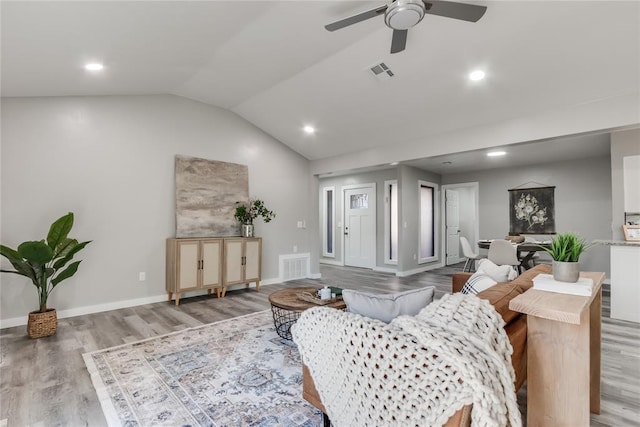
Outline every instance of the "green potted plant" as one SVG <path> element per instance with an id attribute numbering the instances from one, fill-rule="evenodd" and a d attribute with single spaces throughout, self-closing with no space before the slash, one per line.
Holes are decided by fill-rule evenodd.
<path id="1" fill-rule="evenodd" d="M 236 202 L 236 209 L 233 217 L 240 222 L 242 227 L 242 237 L 253 237 L 253 221 L 257 218 L 261 216 L 265 223 L 270 222 L 275 216 L 274 212 L 266 208 L 263 201 L 259 199 L 249 199 L 249 202 Z"/>
<path id="2" fill-rule="evenodd" d="M 74 223 L 74 215 L 70 212 L 54 222 L 50 227 L 46 240 L 22 242 L 15 250 L 0 244 L 0 254 L 9 260 L 14 270 L 0 269 L 0 272 L 21 275 L 30 279 L 35 287 L 38 295 L 39 310 L 30 313 L 28 318 L 27 331 L 30 338 L 38 338 L 55 334 L 57 327 L 57 317 L 56 310 L 47 308 L 47 301 L 50 294 L 61 282 L 73 276 L 76 272 L 81 261 L 70 262 L 76 253 L 83 249 L 90 241 L 80 243 L 75 239 L 67 237 Z"/>
<path id="3" fill-rule="evenodd" d="M 552 241 L 550 247 L 541 247 L 553 258 L 553 275 L 555 280 L 566 282 L 577 282 L 579 278 L 579 259 L 581 254 L 591 247 L 594 243 L 587 243 L 585 239 L 571 232 L 557 234 Z"/>

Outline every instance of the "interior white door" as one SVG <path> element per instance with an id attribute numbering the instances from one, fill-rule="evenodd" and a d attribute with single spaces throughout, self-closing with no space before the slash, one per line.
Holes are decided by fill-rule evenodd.
<path id="1" fill-rule="evenodd" d="M 367 187 L 348 189 L 344 190 L 344 250 L 345 253 L 344 260 L 345 265 L 367 268 L 371 268 L 375 267 L 376 232 L 375 215 L 376 206 L 375 195 L 375 190 L 373 186 Z"/>
<path id="2" fill-rule="evenodd" d="M 446 250 L 446 265 L 455 264 L 459 262 L 460 254 L 460 247 L 459 238 L 460 234 L 459 213 L 459 195 L 457 190 L 446 189 L 445 194 L 445 208 L 446 216 L 445 220 L 446 226 L 447 245 Z"/>

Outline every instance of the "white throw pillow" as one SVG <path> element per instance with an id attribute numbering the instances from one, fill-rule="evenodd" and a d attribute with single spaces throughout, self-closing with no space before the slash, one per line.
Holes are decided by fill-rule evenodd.
<path id="1" fill-rule="evenodd" d="M 461 293 L 466 294 L 477 294 L 482 291 L 489 288 L 494 285 L 499 283 L 491 277 L 482 271 L 478 271 L 470 277 L 462 288 Z"/>
<path id="2" fill-rule="evenodd" d="M 406 315 L 415 316 L 423 308 L 433 301 L 435 287 L 424 287 L 426 288 L 417 289 L 394 294 L 370 294 L 353 290 L 344 289 L 342 295 L 349 312 L 380 320 L 386 323 L 401 315 Z"/>
<path id="3" fill-rule="evenodd" d="M 510 281 L 514 279 L 518 276 L 518 272 L 513 266 L 507 265 L 497 265 L 491 261 L 487 259 L 481 259 L 478 264 L 477 272 L 483 272 L 497 282 L 506 282 Z"/>

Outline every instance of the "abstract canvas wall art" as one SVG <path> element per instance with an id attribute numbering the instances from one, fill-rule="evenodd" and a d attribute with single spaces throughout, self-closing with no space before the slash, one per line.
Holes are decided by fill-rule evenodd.
<path id="1" fill-rule="evenodd" d="M 510 233 L 515 234 L 555 234 L 555 217 L 554 194 L 555 187 L 541 187 L 537 188 L 521 188 L 509 190 L 509 205 Z"/>
<path id="2" fill-rule="evenodd" d="M 248 166 L 239 164 L 178 155 L 175 159 L 176 223 L 176 238 L 238 236 L 240 232 L 239 224 L 234 218 L 235 206 L 237 201 L 247 201 L 249 197 L 248 174 Z"/>

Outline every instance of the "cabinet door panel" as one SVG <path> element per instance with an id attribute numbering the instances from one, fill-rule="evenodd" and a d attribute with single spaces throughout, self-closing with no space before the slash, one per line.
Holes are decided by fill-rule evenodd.
<path id="1" fill-rule="evenodd" d="M 218 285 L 221 283 L 221 253 L 222 249 L 221 245 L 221 241 L 215 240 L 217 241 L 203 241 L 202 246 L 202 287 L 208 287 Z"/>
<path id="2" fill-rule="evenodd" d="M 260 241 L 256 240 L 246 240 L 245 255 L 246 259 L 245 270 L 245 280 L 249 281 L 260 280 Z"/>
<path id="3" fill-rule="evenodd" d="M 195 241 L 189 241 L 185 242 L 179 242 L 178 247 L 178 256 L 179 262 L 178 281 L 177 286 L 178 290 L 191 289 L 198 287 L 198 269 L 199 255 L 198 250 L 199 246 L 199 242 Z"/>
<path id="4" fill-rule="evenodd" d="M 243 242 L 240 240 L 225 240 L 225 256 L 226 260 L 225 269 L 226 280 L 227 284 L 231 284 L 235 282 L 243 282 L 242 250 Z"/>

